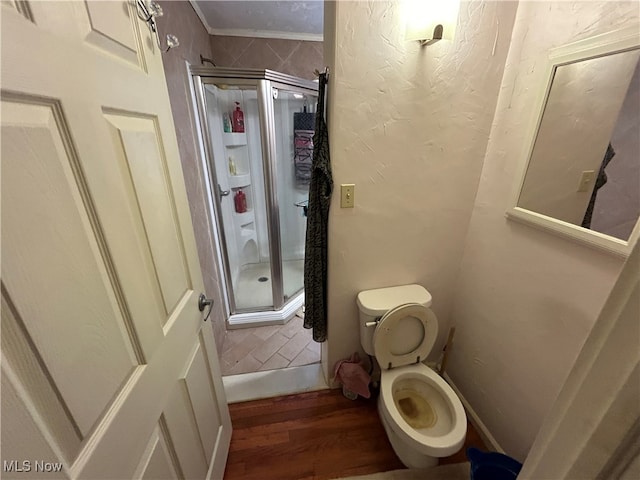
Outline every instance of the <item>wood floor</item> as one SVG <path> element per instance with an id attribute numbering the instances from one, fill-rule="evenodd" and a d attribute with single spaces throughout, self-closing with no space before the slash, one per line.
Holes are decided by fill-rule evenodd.
<path id="1" fill-rule="evenodd" d="M 325 390 L 321 391 L 234 404 L 230 405 L 233 432 L 224 480 L 270 480 L 315 480 L 336 478 L 405 468 L 393 452 L 379 419 L 374 398 L 351 401 L 342 396 L 341 390 Z M 474 428 L 469 423 L 466 444 L 456 455 L 441 459 L 441 464 L 465 462 L 465 448 L 472 446 L 486 450 L 485 446 Z"/>

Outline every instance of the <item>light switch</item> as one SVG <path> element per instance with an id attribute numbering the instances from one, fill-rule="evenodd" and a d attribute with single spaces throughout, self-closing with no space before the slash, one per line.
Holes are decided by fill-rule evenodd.
<path id="1" fill-rule="evenodd" d="M 354 196 L 355 184 L 341 184 L 341 208 L 354 208 Z"/>
<path id="2" fill-rule="evenodd" d="M 592 186 L 595 176 L 595 170 L 586 170 L 588 171 L 583 171 L 580 180 L 579 186 L 577 192 L 586 192 L 591 190 Z"/>

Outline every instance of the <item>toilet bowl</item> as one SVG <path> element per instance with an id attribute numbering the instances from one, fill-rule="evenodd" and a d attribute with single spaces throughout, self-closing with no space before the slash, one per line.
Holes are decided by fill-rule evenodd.
<path id="1" fill-rule="evenodd" d="M 436 315 L 428 308 L 431 304 L 431 294 L 418 284 L 365 291 L 358 294 L 358 305 L 360 312 L 361 343 L 368 354 L 376 357 L 381 368 L 380 393 L 378 401 L 378 412 L 393 449 L 401 461 L 409 468 L 423 468 L 436 465 L 439 457 L 449 456 L 460 450 L 464 443 L 467 423 L 463 406 L 454 391 L 437 373 L 422 363 L 432 349 L 436 339 L 438 328 Z"/>
<path id="2" fill-rule="evenodd" d="M 382 371 L 378 404 L 379 414 L 391 443 L 396 443 L 394 450 L 402 462 L 410 468 L 424 468 L 436 465 L 438 458 L 455 454 L 462 448 L 466 434 L 466 415 L 461 403 L 449 385 L 435 372 L 423 363 Z"/>

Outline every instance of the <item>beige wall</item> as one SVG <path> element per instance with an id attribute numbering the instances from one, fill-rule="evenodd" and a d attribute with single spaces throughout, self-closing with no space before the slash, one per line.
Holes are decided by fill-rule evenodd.
<path id="1" fill-rule="evenodd" d="M 196 240 L 207 296 L 213 297 L 215 301 L 210 320 L 213 325 L 217 348 L 220 354 L 225 333 L 225 320 L 222 308 L 222 300 L 215 258 L 212 230 L 206 200 L 206 183 L 197 148 L 197 141 L 189 87 L 190 79 L 187 73 L 187 62 L 193 65 L 200 65 L 200 54 L 206 57 L 211 55 L 208 33 L 188 1 L 160 1 L 165 16 L 158 18 L 159 30 L 162 39 L 169 32 L 179 37 L 180 46 L 162 55 L 176 131 Z"/>
<path id="2" fill-rule="evenodd" d="M 509 208 L 533 104 L 543 81 L 545 59 L 549 48 L 638 23 L 637 3 L 589 2 L 522 2 L 519 6 L 506 68 L 460 270 L 453 307 L 453 317 L 458 328 L 449 368 L 451 378 L 507 453 L 523 460 L 617 277 L 622 265 L 621 259 L 506 219 L 505 211 Z"/>
<path id="3" fill-rule="evenodd" d="M 329 229 L 329 314 L 327 360 L 330 371 L 336 361 L 360 349 L 356 295 L 360 290 L 412 283 L 423 284 L 433 295 L 433 308 L 440 320 L 441 330 L 436 350 L 441 347 L 448 329 L 455 282 L 484 157 L 517 4 L 508 2 L 463 2 L 460 11 L 460 27 L 454 44 L 445 41 L 421 48 L 417 42 L 405 42 L 400 2 L 341 2 L 325 4 L 325 58 L 331 70 L 328 92 L 328 118 L 332 168 L 336 188 L 332 201 Z M 355 209 L 339 209 L 340 183 L 355 183 Z"/>
<path id="4" fill-rule="evenodd" d="M 619 479 L 634 480 L 640 478 L 640 456 L 638 452 L 638 428 L 640 420 L 640 350 L 637 346 L 640 335 L 639 309 L 640 305 L 640 245 L 636 244 L 630 254 L 569 375 L 533 443 L 518 479 L 523 480 L 552 479 Z"/>
<path id="5" fill-rule="evenodd" d="M 220 67 L 264 68 L 299 77 L 312 80 L 316 78 L 313 73 L 315 69 L 321 70 L 324 66 L 323 59 L 323 42 L 276 39 L 212 35 L 210 38 L 212 55 L 211 59 Z"/>

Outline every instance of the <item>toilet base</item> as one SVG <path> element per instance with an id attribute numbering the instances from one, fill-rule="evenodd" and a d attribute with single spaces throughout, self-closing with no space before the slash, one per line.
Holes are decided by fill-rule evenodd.
<path id="1" fill-rule="evenodd" d="M 380 404 L 382 401 L 382 397 L 378 396 L 378 413 L 388 438 L 394 451 L 402 463 L 408 468 L 419 469 L 431 467 L 438 465 L 438 458 L 426 455 L 415 450 L 404 444 L 398 435 L 393 430 L 384 416 Z"/>

